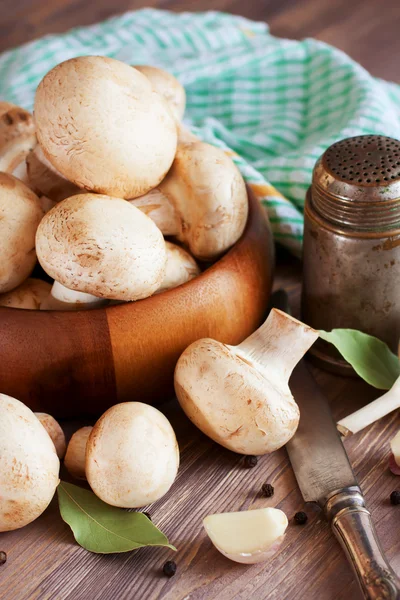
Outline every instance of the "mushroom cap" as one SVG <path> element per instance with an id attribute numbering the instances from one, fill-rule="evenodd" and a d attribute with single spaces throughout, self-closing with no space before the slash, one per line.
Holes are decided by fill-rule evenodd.
<path id="1" fill-rule="evenodd" d="M 35 241 L 35 236 L 37 228 L 44 214 L 38 197 L 21 181 L 9 174 L 0 172 L 0 293 L 10 291 L 22 283 L 30 274 L 36 264 Z"/>
<path id="2" fill-rule="evenodd" d="M 46 413 L 36 412 L 38 413 L 34 413 L 37 418 L 43 426 L 49 435 L 55 447 L 57 455 L 60 460 L 64 457 L 66 449 L 66 442 L 64 433 L 60 425 L 55 418 Z"/>
<path id="3" fill-rule="evenodd" d="M 60 173 L 56 170 L 44 154 L 39 143 L 28 155 L 26 159 L 27 172 L 30 186 L 39 196 L 45 196 L 54 202 L 58 202 L 66 198 L 79 193 L 80 189 L 77 185 L 69 181 Z"/>
<path id="4" fill-rule="evenodd" d="M 179 123 L 182 119 L 185 111 L 186 103 L 186 95 L 184 87 L 180 83 L 172 74 L 162 69 L 153 66 L 145 65 L 135 65 L 134 68 L 139 71 L 148 78 L 152 86 L 153 90 L 163 97 L 167 102 L 175 118 Z"/>
<path id="5" fill-rule="evenodd" d="M 188 346 L 179 359 L 175 371 L 175 390 L 180 404 L 187 416 L 202 432 L 221 445 L 240 454 L 261 455 L 271 452 L 283 446 L 295 433 L 299 420 L 299 410 L 285 381 L 279 389 L 276 384 L 272 383 L 254 366 L 235 353 L 235 349 L 211 339 L 201 339 Z"/>
<path id="6" fill-rule="evenodd" d="M 51 284 L 42 280 L 34 278 L 28 278 L 18 287 L 10 291 L 0 295 L 0 306 L 22 309 L 39 310 L 41 304 L 51 291 Z"/>
<path id="7" fill-rule="evenodd" d="M 54 494 L 59 481 L 59 462 L 54 445 L 49 435 L 31 410 L 19 401 L 0 393 L 0 532 L 8 531 L 20 528 L 35 520 L 46 509 Z"/>
<path id="8" fill-rule="evenodd" d="M 132 67 L 114 59 L 97 56 L 85 56 L 68 60 L 54 67 L 43 79 L 37 89 L 35 100 L 35 117 L 38 139 L 45 155 L 56 169 L 67 179 L 82 188 L 122 198 L 134 198 L 157 186 L 170 168 L 176 151 L 177 133 L 175 122 L 163 99 L 153 90 L 147 78 Z"/>
<path id="9" fill-rule="evenodd" d="M 177 213 L 173 205 L 170 201 L 158 188 L 155 188 L 146 194 L 135 199 L 129 200 L 130 203 L 150 217 L 165 236 L 174 236 L 178 235 L 181 227 L 179 215 Z"/>
<path id="10" fill-rule="evenodd" d="M 186 250 L 179 246 L 170 242 L 166 241 L 166 253 L 167 257 L 165 274 L 164 279 L 160 287 L 157 291 L 157 294 L 176 287 L 185 283 L 200 274 L 200 270 L 195 260 Z"/>
<path id="11" fill-rule="evenodd" d="M 105 412 L 95 425 L 89 438 L 86 451 L 86 473 L 87 479 L 95 494 L 105 502 L 118 507 L 133 508 L 142 507 L 159 499 L 169 490 L 176 476 L 179 465 L 179 450 L 174 432 L 167 418 L 155 408 L 145 404 L 136 402 L 128 402 L 114 406 Z"/>
<path id="12" fill-rule="evenodd" d="M 0 171 L 12 173 L 25 158 L 30 150 L 35 147 L 36 143 L 35 127 L 32 115 L 27 111 L 20 107 L 6 102 L 0 102 Z"/>
<path id="13" fill-rule="evenodd" d="M 78 479 L 86 479 L 85 471 L 86 453 L 87 442 L 93 427 L 87 426 L 79 429 L 73 434 L 69 442 L 65 456 L 64 463 L 70 475 Z"/>
<path id="14" fill-rule="evenodd" d="M 36 245 L 39 262 L 45 271 L 57 281 L 69 289 L 88 293 L 98 297 L 120 300 L 135 300 L 152 295 L 160 285 L 164 277 L 166 254 L 163 236 L 152 220 L 125 200 L 94 194 L 81 194 L 67 199 L 59 203 L 43 217 L 37 232 Z"/>
<path id="15" fill-rule="evenodd" d="M 246 224 L 248 212 L 248 199 L 244 181 L 238 169 L 229 156 L 220 149 L 202 142 L 194 142 L 186 144 L 179 145 L 174 162 L 167 176 L 158 187 L 169 198 L 180 218 L 180 231 L 177 237 L 188 246 L 191 253 L 197 258 L 207 260 L 215 258 L 234 244 L 242 234 Z"/>

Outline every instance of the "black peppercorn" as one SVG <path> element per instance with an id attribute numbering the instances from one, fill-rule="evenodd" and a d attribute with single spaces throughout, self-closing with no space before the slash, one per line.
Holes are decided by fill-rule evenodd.
<path id="1" fill-rule="evenodd" d="M 307 522 L 308 518 L 306 513 L 302 511 L 295 513 L 294 519 L 295 523 L 301 525 L 305 524 Z"/>
<path id="2" fill-rule="evenodd" d="M 7 555 L 4 551 L 0 551 L 0 566 L 6 563 L 7 559 Z"/>
<path id="3" fill-rule="evenodd" d="M 266 497 L 272 497 L 274 494 L 274 487 L 270 484 L 268 483 L 264 483 L 262 486 L 261 491 L 262 489 L 262 494 Z"/>
<path id="4" fill-rule="evenodd" d="M 246 456 L 244 460 L 244 466 L 247 468 L 253 468 L 257 465 L 258 461 L 258 460 L 257 456 L 253 456 L 249 455 L 250 456 Z"/>
<path id="5" fill-rule="evenodd" d="M 392 505 L 400 505 L 400 491 L 396 490 L 390 494 L 390 501 Z"/>
<path id="6" fill-rule="evenodd" d="M 177 566 L 175 562 L 170 560 L 165 563 L 163 567 L 163 572 L 167 577 L 171 577 L 175 575 L 177 568 Z"/>
<path id="7" fill-rule="evenodd" d="M 143 511 L 142 514 L 144 514 L 150 521 L 152 520 L 151 517 L 150 513 Z"/>

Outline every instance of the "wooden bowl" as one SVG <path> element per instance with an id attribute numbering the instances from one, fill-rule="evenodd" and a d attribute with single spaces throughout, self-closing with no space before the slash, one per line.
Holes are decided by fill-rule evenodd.
<path id="1" fill-rule="evenodd" d="M 56 417 L 66 417 L 99 414 L 117 402 L 133 400 L 156 404 L 173 394 L 173 373 L 176 362 L 183 350 L 192 342 L 203 337 L 211 337 L 230 344 L 238 344 L 257 327 L 264 317 L 271 289 L 274 258 L 272 235 L 264 211 L 249 189 L 249 219 L 243 236 L 228 253 L 194 280 L 170 291 L 135 302 L 86 311 L 72 312 L 31 311 L 0 307 L 0 392 L 13 396 L 27 404 L 32 410 L 48 412 Z"/>

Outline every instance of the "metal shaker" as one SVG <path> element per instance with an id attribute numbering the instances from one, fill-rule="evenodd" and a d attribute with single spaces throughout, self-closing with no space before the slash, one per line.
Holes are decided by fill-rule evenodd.
<path id="1" fill-rule="evenodd" d="M 341 140 L 329 147 L 316 163 L 311 184 L 306 196 L 303 261 L 302 318 L 316 329 L 353 328 L 373 335 L 385 341 L 396 351 L 400 336 L 400 141 L 375 134 Z M 343 374 L 351 372 L 351 368 L 329 344 L 319 340 L 312 351 L 321 366 Z"/>

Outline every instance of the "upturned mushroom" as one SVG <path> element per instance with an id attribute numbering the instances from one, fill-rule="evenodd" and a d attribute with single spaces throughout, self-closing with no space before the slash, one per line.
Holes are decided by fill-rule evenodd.
<path id="1" fill-rule="evenodd" d="M 59 423 L 50 415 L 46 413 L 36 412 L 35 415 L 47 432 L 51 439 L 55 447 L 57 455 L 60 460 L 64 457 L 66 450 L 66 444 L 65 435 Z"/>
<path id="2" fill-rule="evenodd" d="M 222 446 L 241 454 L 258 455 L 269 453 L 285 445 L 295 433 L 299 422 L 299 409 L 290 391 L 288 383 L 291 372 L 304 354 L 319 336 L 316 331 L 279 310 L 273 309 L 264 324 L 241 344 L 235 347 L 210 339 L 201 339 L 190 345 L 179 358 L 175 371 L 175 390 L 180 404 L 187 416 L 200 430 Z"/>
<path id="3" fill-rule="evenodd" d="M 180 83 L 172 74 L 162 69 L 148 65 L 135 65 L 134 68 L 139 71 L 148 78 L 152 86 L 153 90 L 164 98 L 173 114 L 177 122 L 181 121 L 185 112 L 186 102 L 186 95 L 184 87 Z"/>
<path id="4" fill-rule="evenodd" d="M 210 515 L 204 518 L 203 524 L 207 534 L 218 551 L 231 560 L 240 563 L 253 564 L 267 561 L 276 553 L 283 541 L 288 524 L 288 520 L 284 512 L 278 509 L 268 508 Z"/>
<path id="5" fill-rule="evenodd" d="M 148 79 L 136 69 L 117 60 L 99 56 L 84 56 L 65 61 L 52 69 L 39 84 L 35 99 L 35 117 L 38 140 L 47 159 L 65 178 L 81 188 L 121 198 L 133 198 L 146 193 L 158 185 L 170 168 L 176 151 L 177 133 L 175 121 L 164 100 L 154 91 Z"/>
<path id="6" fill-rule="evenodd" d="M 23 527 L 38 518 L 48 506 L 54 494 L 59 481 L 59 462 L 53 442 L 45 429 L 32 411 L 20 401 L 0 393 L 0 532 L 10 531 Z"/>
<path id="7" fill-rule="evenodd" d="M 78 193 L 81 191 L 77 185 L 69 181 L 60 173 L 54 168 L 50 161 L 46 158 L 39 143 L 28 155 L 26 159 L 27 173 L 30 187 L 40 196 L 46 197 L 53 202 L 58 202 Z"/>
<path id="8" fill-rule="evenodd" d="M 51 291 L 51 284 L 39 279 L 33 278 L 28 278 L 18 287 L 10 291 L 0 295 L 0 306 L 3 306 L 11 308 L 34 310 L 39 310 L 41 304 Z"/>
<path id="9" fill-rule="evenodd" d="M 200 270 L 194 258 L 185 250 L 181 247 L 168 241 L 165 243 L 166 247 L 166 267 L 164 279 L 161 285 L 156 292 L 156 294 L 175 288 L 189 281 L 200 274 Z"/>
<path id="10" fill-rule="evenodd" d="M 152 194 L 130 201 L 154 220 L 164 235 L 172 235 L 185 244 L 196 258 L 207 260 L 216 258 L 235 243 L 243 233 L 248 216 L 248 202 L 245 184 L 239 171 L 231 159 L 220 149 L 199 141 L 180 145 L 171 169 L 166 177 Z"/>
<path id="11" fill-rule="evenodd" d="M 21 284 L 30 274 L 36 264 L 35 237 L 37 228 L 44 214 L 37 196 L 24 184 L 10 174 L 0 173 L 0 266 L 0 293 L 8 292 Z"/>
<path id="12" fill-rule="evenodd" d="M 87 443 L 86 452 L 86 477 L 94 493 L 106 503 L 123 508 L 135 508 L 142 507 L 159 499 L 168 491 L 175 479 L 179 465 L 179 450 L 174 432 L 167 418 L 155 408 L 138 402 L 129 402 L 116 405 L 106 411 L 94 426 Z"/>
<path id="13" fill-rule="evenodd" d="M 100 298 L 90 294 L 82 292 L 70 290 L 55 280 L 49 292 L 40 304 L 40 310 L 58 310 L 71 311 L 97 308 L 108 304 L 108 299 Z"/>
<path id="14" fill-rule="evenodd" d="M 53 279 L 69 289 L 90 294 L 99 298 L 122 300 L 135 300 L 152 295 L 160 286 L 164 278 L 166 257 L 165 244 L 162 234 L 151 219 L 124 200 L 96 194 L 81 194 L 67 199 L 59 203 L 43 217 L 37 232 L 36 241 L 36 248 L 39 261 L 43 268 Z"/>
<path id="15" fill-rule="evenodd" d="M 69 442 L 65 456 L 64 463 L 70 475 L 75 478 L 85 480 L 86 476 L 85 470 L 86 454 L 87 441 L 93 428 L 90 425 L 79 429 L 73 434 Z"/>
<path id="16" fill-rule="evenodd" d="M 36 144 L 35 128 L 33 118 L 31 114 L 22 108 L 6 102 L 0 102 L 0 171 L 12 174 L 17 169 L 22 167 L 20 175 L 23 173 L 23 166 L 27 155 Z"/>

